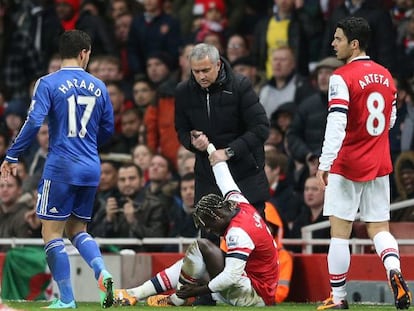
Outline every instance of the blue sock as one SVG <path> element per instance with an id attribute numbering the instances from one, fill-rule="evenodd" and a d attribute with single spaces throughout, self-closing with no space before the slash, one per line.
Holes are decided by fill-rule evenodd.
<path id="1" fill-rule="evenodd" d="M 70 265 L 68 256 L 66 252 L 64 242 L 62 238 L 58 238 L 50 241 L 44 246 L 47 262 L 54 280 L 55 280 L 59 289 L 60 295 L 60 300 L 65 303 L 68 303 L 74 300 L 74 298 L 70 276 Z"/>
<path id="2" fill-rule="evenodd" d="M 94 271 L 95 277 L 97 281 L 101 272 L 101 271 L 106 269 L 100 250 L 95 240 L 86 232 L 80 232 L 74 236 L 72 240 L 72 244 L 77 248 L 79 252 L 82 257 Z"/>

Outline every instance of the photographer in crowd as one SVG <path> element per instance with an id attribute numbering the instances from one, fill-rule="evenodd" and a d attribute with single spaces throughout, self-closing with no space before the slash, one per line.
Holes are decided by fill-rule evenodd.
<path id="1" fill-rule="evenodd" d="M 119 195 L 108 197 L 106 202 L 105 209 L 106 215 L 100 226 L 97 226 L 95 230 L 95 235 L 102 237 L 131 237 L 130 230 L 130 224 L 133 223 L 135 210 L 138 205 L 142 203 L 144 195 L 143 186 L 143 175 L 141 169 L 137 166 L 131 163 L 129 163 L 121 166 L 118 170 L 117 186 L 119 191 Z"/>

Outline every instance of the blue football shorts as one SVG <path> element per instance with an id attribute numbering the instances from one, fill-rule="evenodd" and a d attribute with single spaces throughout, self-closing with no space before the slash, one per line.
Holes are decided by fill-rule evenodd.
<path id="1" fill-rule="evenodd" d="M 39 218 L 49 220 L 66 220 L 69 216 L 73 215 L 86 221 L 90 221 L 93 210 L 95 195 L 97 190 L 97 186 L 83 186 L 73 185 L 57 181 L 42 179 L 39 184 L 38 189 L 38 195 L 36 207 L 36 213 Z"/>

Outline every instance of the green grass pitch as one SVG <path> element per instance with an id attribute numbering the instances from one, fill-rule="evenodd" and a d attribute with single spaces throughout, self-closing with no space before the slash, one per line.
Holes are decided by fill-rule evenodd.
<path id="1" fill-rule="evenodd" d="M 232 311 L 241 310 L 245 311 L 262 310 L 288 310 L 296 310 L 300 311 L 311 310 L 316 310 L 317 304 L 295 303 L 285 303 L 272 307 L 265 307 L 265 309 L 257 307 L 236 307 L 225 305 L 210 306 L 178 307 L 149 307 L 142 303 L 132 307 L 114 307 L 107 310 L 120 311 L 144 310 L 155 309 L 155 310 L 166 309 L 178 311 L 202 310 Z M 7 301 L 6 303 L 11 307 L 21 310 L 32 311 L 38 311 L 42 310 L 41 307 L 47 306 L 49 302 L 27 302 Z M 350 310 L 364 311 L 367 310 L 373 311 L 374 310 L 384 311 L 389 310 L 396 310 L 394 306 L 390 305 L 376 304 L 350 304 Z M 79 302 L 77 310 L 82 311 L 103 311 L 98 303 L 90 302 Z"/>

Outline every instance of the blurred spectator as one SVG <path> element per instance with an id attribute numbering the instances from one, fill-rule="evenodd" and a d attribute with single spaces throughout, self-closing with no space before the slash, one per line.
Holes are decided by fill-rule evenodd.
<path id="1" fill-rule="evenodd" d="M 177 20 L 163 12 L 162 5 L 162 0 L 144 0 L 144 14 L 138 15 L 134 17 L 129 34 L 128 43 L 128 63 L 133 75 L 140 74 L 145 74 L 146 61 L 149 55 L 155 52 L 163 51 L 169 53 L 173 60 L 178 59 L 178 50 L 181 42 L 179 24 Z"/>
<path id="2" fill-rule="evenodd" d="M 149 180 L 149 168 L 153 154 L 150 148 L 145 144 L 139 144 L 134 147 L 134 148 L 132 152 L 133 159 L 133 163 L 138 166 L 142 170 L 144 179 L 144 185 L 145 183 L 146 185 Z"/>
<path id="3" fill-rule="evenodd" d="M 179 62 L 179 72 L 180 74 L 179 81 L 184 81 L 189 79 L 191 74 L 190 62 L 189 61 L 189 56 L 194 45 L 192 44 L 187 44 L 180 49 Z"/>
<path id="4" fill-rule="evenodd" d="M 94 56 L 92 57 L 91 57 L 89 62 L 87 66 L 87 70 L 89 73 L 102 80 L 102 78 L 100 75 L 99 67 L 100 63 L 101 60 L 103 56 Z"/>
<path id="5" fill-rule="evenodd" d="M 98 70 L 98 75 L 100 79 L 101 79 L 105 82 L 114 81 L 121 81 L 123 78 L 123 76 L 121 68 L 121 62 L 119 58 L 115 56 L 111 55 L 101 55 L 100 57 L 99 55 Z"/>
<path id="6" fill-rule="evenodd" d="M 128 50 L 127 45 L 130 28 L 132 23 L 133 16 L 131 12 L 126 12 L 119 15 L 114 21 L 114 35 L 116 42 L 118 55 L 121 61 L 122 76 L 127 79 L 131 79 L 132 75 L 129 68 L 128 61 Z"/>
<path id="7" fill-rule="evenodd" d="M 278 152 L 286 154 L 285 145 L 284 147 L 285 141 L 284 143 L 285 139 L 284 133 L 280 127 L 274 122 L 270 123 L 269 135 L 266 141 L 265 142 L 265 148 L 266 146 L 270 149 L 276 149 Z"/>
<path id="8" fill-rule="evenodd" d="M 34 199 L 30 196 L 22 196 L 23 193 L 22 188 L 22 182 L 19 176 L 11 175 L 6 183 L 3 179 L 0 183 L 0 238 L 21 238 L 40 237 L 39 231 L 40 227 L 40 222 L 37 218 L 34 212 Z M 8 245 L 6 246 L 0 246 L 0 251 L 4 252 L 11 247 Z"/>
<path id="9" fill-rule="evenodd" d="M 105 19 L 105 11 L 106 9 L 104 0 L 82 0 L 82 2 L 81 6 L 82 10 L 87 11 L 92 15 L 95 16 L 100 16 L 100 17 Z"/>
<path id="10" fill-rule="evenodd" d="M 158 85 L 157 92 L 158 95 L 153 104 L 147 107 L 144 117 L 144 121 L 146 129 L 146 143 L 154 153 L 159 153 L 168 158 L 175 167 L 177 151 L 180 144 L 174 127 L 175 105 L 175 89 L 179 78 L 175 75 L 168 75 L 170 71 L 168 55 L 160 52 L 151 55 L 147 62 L 147 69 L 149 78 L 154 84 Z"/>
<path id="11" fill-rule="evenodd" d="M 24 27 L 12 18 L 12 13 L 10 10 L 12 4 L 1 0 L 0 5 L 0 32 L 1 36 L 0 55 L 0 80 L 3 80 L 10 94 L 10 99 L 29 101 L 29 83 L 44 73 L 45 67 L 43 62 L 41 53 L 35 48 L 35 44 L 29 27 Z M 27 13 L 29 12 L 23 12 L 22 17 Z"/>
<path id="12" fill-rule="evenodd" d="M 270 119 L 272 113 L 284 102 L 293 102 L 297 105 L 305 98 L 315 92 L 309 80 L 296 72 L 296 63 L 293 50 L 290 48 L 285 46 L 276 49 L 271 53 L 272 77 L 265 86 L 261 89 L 259 97 L 269 119 Z"/>
<path id="13" fill-rule="evenodd" d="M 167 158 L 157 154 L 152 157 L 149 169 L 149 183 L 145 189 L 143 202 L 138 206 L 131 224 L 131 232 L 133 236 L 138 238 L 151 237 L 164 237 L 168 236 L 169 226 L 169 219 L 165 216 L 169 214 L 172 207 L 173 209 L 174 200 L 177 190 L 177 183 L 172 180 L 172 167 Z M 145 251 L 155 251 L 162 250 L 163 246 L 153 246 L 149 245 L 145 247 Z"/>
<path id="14" fill-rule="evenodd" d="M 103 220 L 95 226 L 95 235 L 101 237 L 134 237 L 132 233 L 132 226 L 135 221 L 135 213 L 138 205 L 142 204 L 144 195 L 142 172 L 138 166 L 128 163 L 119 167 L 117 175 L 117 186 L 119 193 L 116 191 L 112 191 L 106 196 L 107 198 L 105 206 L 105 216 Z M 113 177 L 113 172 L 111 174 Z"/>
<path id="15" fill-rule="evenodd" d="M 254 31 L 258 22 L 269 17 L 271 14 L 274 1 L 272 0 L 259 1 L 253 0 L 241 0 L 245 3 L 242 7 L 244 7 L 244 11 L 241 15 L 241 21 L 237 27 L 235 31 L 240 33 L 245 36 L 248 41 L 250 46 L 253 40 Z M 229 14 L 229 26 L 231 31 L 234 29 L 233 14 L 231 11 Z M 233 7 L 233 5 L 229 5 L 229 7 Z"/>
<path id="16" fill-rule="evenodd" d="M 367 54 L 375 61 L 386 67 L 392 72 L 396 69 L 395 57 L 396 35 L 389 12 L 378 3 L 380 1 L 364 0 L 345 0 L 341 5 L 337 6 L 328 20 L 326 27 L 320 55 L 323 58 L 329 56 L 334 56 L 334 51 L 331 44 L 336 28 L 337 22 L 343 18 L 350 16 L 364 17 L 368 22 L 371 29 L 371 38 L 368 44 Z"/>
<path id="17" fill-rule="evenodd" d="M 331 2 L 339 0 L 295 0 L 295 4 L 296 10 L 302 11 L 303 16 L 304 20 L 308 23 L 304 28 L 306 36 L 309 56 L 309 62 L 308 66 L 311 71 L 316 63 L 320 60 L 320 52 L 323 39 L 324 35 L 325 25 L 324 13 L 322 7 L 324 1 L 329 1 Z"/>
<path id="18" fill-rule="evenodd" d="M 227 59 L 232 64 L 235 60 L 240 58 L 249 56 L 249 49 L 247 40 L 241 35 L 239 34 L 232 34 L 227 41 L 226 51 L 225 55 Z"/>
<path id="19" fill-rule="evenodd" d="M 112 21 L 116 21 L 117 18 L 122 15 L 126 13 L 130 14 L 135 15 L 142 12 L 143 8 L 141 2 L 133 0 L 112 0 L 110 3 L 110 16 L 112 20 Z"/>
<path id="20" fill-rule="evenodd" d="M 221 35 L 215 32 L 213 32 L 209 31 L 211 32 L 205 32 L 201 38 L 200 36 L 201 41 L 197 41 L 195 42 L 200 42 L 212 45 L 217 48 L 220 54 L 220 55 L 224 55 L 225 51 L 224 44 L 224 40 Z"/>
<path id="21" fill-rule="evenodd" d="M 134 81 L 132 90 L 133 94 L 133 98 L 135 106 L 144 114 L 149 106 L 152 104 L 154 104 L 157 98 L 156 89 L 155 85 L 148 79 L 144 77 L 140 77 Z"/>
<path id="22" fill-rule="evenodd" d="M 398 98 L 399 104 L 403 106 L 399 109 L 403 111 L 405 112 L 400 114 L 397 119 L 400 123 L 401 133 L 401 146 L 400 150 L 403 151 L 414 150 L 414 99 L 413 84 L 413 80 L 405 81 L 399 84 L 399 90 L 401 86 L 401 89 L 398 95 L 402 95 Z M 403 94 L 401 91 L 405 91 L 405 97 Z M 405 82 L 409 82 L 406 85 Z"/>
<path id="23" fill-rule="evenodd" d="M 122 133 L 122 127 L 121 120 L 123 112 L 133 107 L 133 103 L 127 99 L 122 87 L 121 83 L 117 81 L 110 81 L 106 83 L 106 84 L 113 108 L 114 113 L 115 125 L 115 133 Z"/>
<path id="24" fill-rule="evenodd" d="M 283 103 L 271 114 L 270 118 L 270 122 L 276 124 L 280 129 L 281 130 L 284 137 L 286 136 L 286 133 L 291 124 L 291 123 L 296 111 L 296 107 L 295 103 L 291 102 L 284 102 L 286 103 Z"/>
<path id="25" fill-rule="evenodd" d="M 193 220 L 192 214 L 194 211 L 194 196 L 195 178 L 194 173 L 188 173 L 183 175 L 180 181 L 180 197 L 176 200 L 177 202 L 172 207 L 169 211 L 170 227 L 169 233 L 168 237 L 198 237 L 199 231 L 196 227 Z M 167 247 L 168 251 L 179 250 L 175 247 Z"/>
<path id="26" fill-rule="evenodd" d="M 306 179 L 304 193 L 304 205 L 301 209 L 300 213 L 295 220 L 289 237 L 298 239 L 302 238 L 301 230 L 304 226 L 328 220 L 328 216 L 323 216 L 324 195 L 324 191 L 315 175 Z M 312 238 L 317 239 L 330 239 L 330 228 L 328 227 L 313 232 Z M 319 246 L 313 246 L 313 253 L 327 253 L 328 249 L 328 245 L 323 245 Z M 287 248 L 298 253 L 302 252 L 301 247 L 290 246 Z"/>
<path id="27" fill-rule="evenodd" d="M 225 5 L 224 0 L 195 0 L 195 6 L 198 6 L 203 13 L 203 17 L 200 23 L 199 27 L 196 31 L 195 36 L 195 42 L 205 42 L 205 38 L 207 34 L 213 33 L 217 35 L 220 39 L 220 40 L 223 45 L 226 36 L 225 32 L 228 24 L 228 21 L 226 15 L 226 9 Z M 224 51 L 220 51 L 222 55 Z"/>
<path id="28" fill-rule="evenodd" d="M 257 68 L 253 61 L 252 57 L 248 56 L 243 56 L 245 57 L 240 57 L 234 60 L 231 64 L 233 71 L 242 75 L 248 78 L 252 84 L 255 91 L 258 96 L 261 89 L 266 82 L 264 75 L 258 72 Z"/>
<path id="29" fill-rule="evenodd" d="M 201 17 L 203 12 L 198 12 L 194 10 L 194 0 L 174 0 L 172 3 L 172 14 L 174 18 L 176 18 L 179 23 L 180 27 L 181 36 L 184 44 L 195 41 L 192 36 L 195 29 L 193 27 L 195 18 L 196 19 L 199 15 L 201 19 Z"/>
<path id="30" fill-rule="evenodd" d="M 392 202 L 398 202 L 414 198 L 414 151 L 403 151 L 398 157 L 395 163 L 395 171 L 394 176 L 397 189 L 398 193 L 398 197 Z M 391 212 L 391 221 L 414 221 L 414 206 L 410 206 L 403 209 L 396 210 Z"/>
<path id="31" fill-rule="evenodd" d="M 173 68 L 173 59 L 168 53 L 164 51 L 154 52 L 149 55 L 145 63 L 146 65 L 146 73 L 149 80 L 157 87 L 163 82 L 168 79 Z"/>
<path id="32" fill-rule="evenodd" d="M 29 29 L 31 36 L 33 39 L 34 47 L 41 57 L 42 63 L 43 71 L 46 72 L 49 60 L 58 52 L 59 35 L 63 31 L 56 13 L 53 1 L 43 0 L 32 0 L 30 10 L 26 16 L 28 16 L 30 25 Z"/>
<path id="33" fill-rule="evenodd" d="M 190 152 L 191 153 L 185 153 L 185 155 L 178 161 L 177 162 L 177 171 L 179 176 L 181 177 L 189 173 L 194 173 L 195 165 L 195 154 Z"/>
<path id="34" fill-rule="evenodd" d="M 98 77 L 106 83 L 109 82 L 116 82 L 121 88 L 127 100 L 132 100 L 132 84 L 127 78 L 126 80 L 123 74 L 121 60 L 119 57 L 111 55 L 103 55 L 98 58 Z"/>
<path id="35" fill-rule="evenodd" d="M 112 33 L 107 26 L 108 24 L 101 15 L 94 15 L 87 9 L 85 10 L 80 0 L 54 0 L 56 5 L 56 13 L 64 30 L 69 30 L 76 29 L 83 30 L 91 36 L 93 48 L 91 54 L 93 55 L 110 54 L 115 55 L 114 39 L 111 35 Z"/>
<path id="36" fill-rule="evenodd" d="M 344 64 L 334 57 L 329 57 L 320 61 L 313 72 L 316 77 L 316 87 L 318 92 L 304 99 L 298 106 L 294 116 L 293 120 L 287 133 L 289 152 L 293 159 L 307 166 L 308 168 L 307 176 L 311 175 L 309 171 L 310 166 L 317 166 L 318 159 L 321 153 L 325 130 L 328 111 L 328 95 L 329 79 L 335 69 Z"/>
<path id="37" fill-rule="evenodd" d="M 396 42 L 397 44 L 397 53 L 398 75 L 403 78 L 410 78 L 413 76 L 414 66 L 414 14 L 413 14 L 403 22 L 397 30 L 398 34 Z"/>
<path id="38" fill-rule="evenodd" d="M 398 79 L 394 78 L 394 82 L 397 88 L 397 100 L 396 104 L 397 110 L 397 118 L 393 127 L 389 132 L 391 160 L 394 165 L 398 156 L 400 155 L 402 146 L 401 139 L 402 141 L 402 134 L 404 127 L 404 122 L 407 115 L 407 106 L 410 105 L 412 94 L 411 86 L 407 79 L 399 78 Z M 395 175 L 395 169 L 391 174 L 390 182 L 391 192 L 391 201 L 395 200 L 398 196 L 398 192 L 396 188 Z M 408 128 L 411 120 L 407 124 Z"/>
<path id="39" fill-rule="evenodd" d="M 166 76 L 159 81 L 164 83 L 159 84 L 157 91 L 158 95 L 157 99 L 152 103 L 154 104 L 148 106 L 145 112 L 144 119 L 145 127 L 147 132 L 146 137 L 147 144 L 154 153 L 160 153 L 166 157 L 175 165 L 177 162 L 177 151 L 180 144 L 175 130 L 174 123 L 175 101 L 175 88 L 178 82 L 175 77 L 171 76 L 167 81 L 168 76 Z M 153 70 L 154 73 L 162 68 L 157 59 L 158 58 L 150 58 L 148 61 L 148 67 L 154 67 L 147 70 L 151 80 L 150 72 Z M 153 82 L 156 83 L 156 82 L 153 77 Z"/>
<path id="40" fill-rule="evenodd" d="M 286 155 L 278 152 L 274 149 L 269 149 L 265 151 L 265 171 L 270 187 L 269 191 L 271 196 L 270 197 L 269 202 L 275 206 L 281 217 L 285 226 L 284 231 L 287 238 L 289 235 L 289 231 L 294 221 L 300 213 L 301 203 L 300 195 L 296 194 L 291 184 L 287 178 L 286 171 L 287 173 L 287 164 L 288 160 Z"/>
<path id="41" fill-rule="evenodd" d="M 192 156 L 194 153 L 191 151 L 187 149 L 182 145 L 180 143 L 180 145 L 177 151 L 177 158 L 176 167 L 178 168 L 178 172 L 179 176 L 183 176 L 185 174 L 180 174 L 184 172 L 181 168 L 185 167 L 184 166 L 184 162 L 187 158 Z"/>
<path id="42" fill-rule="evenodd" d="M 0 129 L 5 129 L 6 127 L 4 117 L 5 110 L 8 105 L 9 100 L 10 102 L 11 96 L 11 95 L 6 85 L 5 85 L 4 81 L 0 80 Z"/>
<path id="43" fill-rule="evenodd" d="M 6 125 L 9 132 L 10 138 L 12 140 L 15 138 L 24 122 L 26 118 L 27 114 L 27 108 L 25 103 L 21 100 L 12 100 L 9 101 L 4 114 Z"/>
<path id="44" fill-rule="evenodd" d="M 117 187 L 118 175 L 118 164 L 113 161 L 109 160 L 101 160 L 101 172 L 99 184 L 97 192 L 95 197 L 93 215 L 91 220 L 88 224 L 88 232 L 93 236 L 99 236 L 102 232 L 101 224 L 103 223 L 106 216 L 106 204 L 109 197 L 113 197 L 117 198 L 120 197 L 119 191 Z"/>
<path id="45" fill-rule="evenodd" d="M 399 25 L 400 25 L 405 22 L 405 20 L 411 17 L 414 11 L 414 2 L 411 0 L 396 0 L 392 1 L 393 4 L 390 10 L 390 12 L 394 27 L 398 29 Z"/>
<path id="46" fill-rule="evenodd" d="M 114 135 L 108 143 L 101 147 L 101 152 L 108 152 L 128 154 L 132 154 L 132 150 L 137 144 L 142 143 L 145 138 L 146 137 L 142 137 L 141 133 L 146 132 L 141 128 L 144 126 L 142 113 L 136 108 L 125 109 L 121 114 L 121 132 Z"/>
<path id="47" fill-rule="evenodd" d="M 53 54 L 49 60 L 48 62 L 48 66 L 47 71 L 48 73 L 52 73 L 57 71 L 61 68 L 62 60 L 61 56 L 58 54 Z"/>
<path id="48" fill-rule="evenodd" d="M 316 23 L 309 18 L 302 8 L 295 9 L 295 0 L 274 0 L 274 8 L 272 16 L 264 18 L 258 22 L 255 28 L 253 39 L 252 54 L 260 70 L 265 70 L 268 80 L 274 75 L 272 57 L 272 51 L 287 46 L 291 47 L 293 60 L 296 64 L 297 72 L 305 76 L 308 76 L 309 56 L 308 41 L 306 35 L 305 29 L 312 29 Z M 272 40 L 267 39 L 272 37 Z"/>

